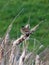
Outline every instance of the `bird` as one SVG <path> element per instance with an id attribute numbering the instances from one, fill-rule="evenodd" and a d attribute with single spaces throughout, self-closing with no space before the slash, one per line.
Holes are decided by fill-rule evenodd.
<path id="1" fill-rule="evenodd" d="M 21 31 L 22 34 L 24 35 L 28 35 L 30 31 L 30 27 L 28 23 L 26 26 L 22 26 Z"/>

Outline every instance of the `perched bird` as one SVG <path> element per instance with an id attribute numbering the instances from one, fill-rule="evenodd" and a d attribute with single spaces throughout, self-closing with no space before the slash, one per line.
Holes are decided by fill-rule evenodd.
<path id="1" fill-rule="evenodd" d="M 22 26 L 21 31 L 21 32 L 24 36 L 26 34 L 27 36 L 30 31 L 30 27 L 28 23 L 26 26 Z"/>

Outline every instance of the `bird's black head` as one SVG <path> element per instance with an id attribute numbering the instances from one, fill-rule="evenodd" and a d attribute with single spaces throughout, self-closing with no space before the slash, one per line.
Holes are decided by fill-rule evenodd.
<path id="1" fill-rule="evenodd" d="M 24 28 L 24 26 L 21 27 Z"/>

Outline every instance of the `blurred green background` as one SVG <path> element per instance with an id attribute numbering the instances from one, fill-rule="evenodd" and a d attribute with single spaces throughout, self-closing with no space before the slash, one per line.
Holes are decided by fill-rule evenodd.
<path id="1" fill-rule="evenodd" d="M 26 25 L 28 23 L 28 19 L 30 15 L 30 23 L 29 21 L 30 25 L 30 28 L 34 27 L 35 25 L 42 21 L 44 21 L 39 27 L 35 33 L 30 36 L 30 38 L 34 38 L 38 39 L 41 43 L 45 45 L 46 48 L 49 44 L 49 0 L 0 0 L 0 37 L 4 37 L 3 36 L 5 33 L 9 25 L 15 17 L 20 11 L 23 7 L 24 9 L 24 10 L 14 22 L 12 29 L 10 33 L 11 40 L 13 38 L 17 39 L 17 36 L 18 38 L 21 34 L 20 29 L 22 25 Z M 31 46 L 33 45 L 30 43 L 30 48 L 33 48 Z"/>

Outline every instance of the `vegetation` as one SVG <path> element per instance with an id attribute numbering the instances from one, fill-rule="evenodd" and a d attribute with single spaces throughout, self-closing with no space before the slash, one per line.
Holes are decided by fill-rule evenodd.
<path id="1" fill-rule="evenodd" d="M 11 38 L 15 38 L 19 37 L 21 33 L 20 34 L 20 29 L 22 25 L 26 25 L 28 23 L 28 19 L 30 15 L 30 23 L 29 21 L 30 25 L 30 28 L 34 26 L 39 23 L 39 22 L 44 21 L 39 27 L 38 29 L 34 34 L 34 36 L 32 33 L 31 37 L 34 38 L 38 39 L 38 40 L 46 46 L 49 45 L 49 0 L 3 0 L 5 1 L 1 0 L 0 1 L 0 37 L 2 37 L 5 33 L 6 29 L 7 29 L 9 24 L 11 23 L 14 18 L 19 12 L 23 7 L 24 9 L 24 10 L 20 15 L 15 21 L 13 25 L 13 27 L 10 33 Z M 32 47 L 32 44 L 31 45 Z"/>
<path id="2" fill-rule="evenodd" d="M 49 0 L 0 0 L 0 65 L 49 65 Z M 24 34 L 23 36 L 22 33 L 24 32 L 24 28 L 23 31 L 21 27 L 24 26 L 25 26 L 25 29 L 29 28 L 24 25 L 29 24 L 30 24 L 30 29 L 26 35 Z M 42 23 L 39 25 L 39 24 L 41 21 Z M 34 32 L 34 34 L 30 34 L 32 33 Z M 21 32 L 20 30 L 21 28 Z M 10 36 L 9 34 L 10 32 Z"/>

